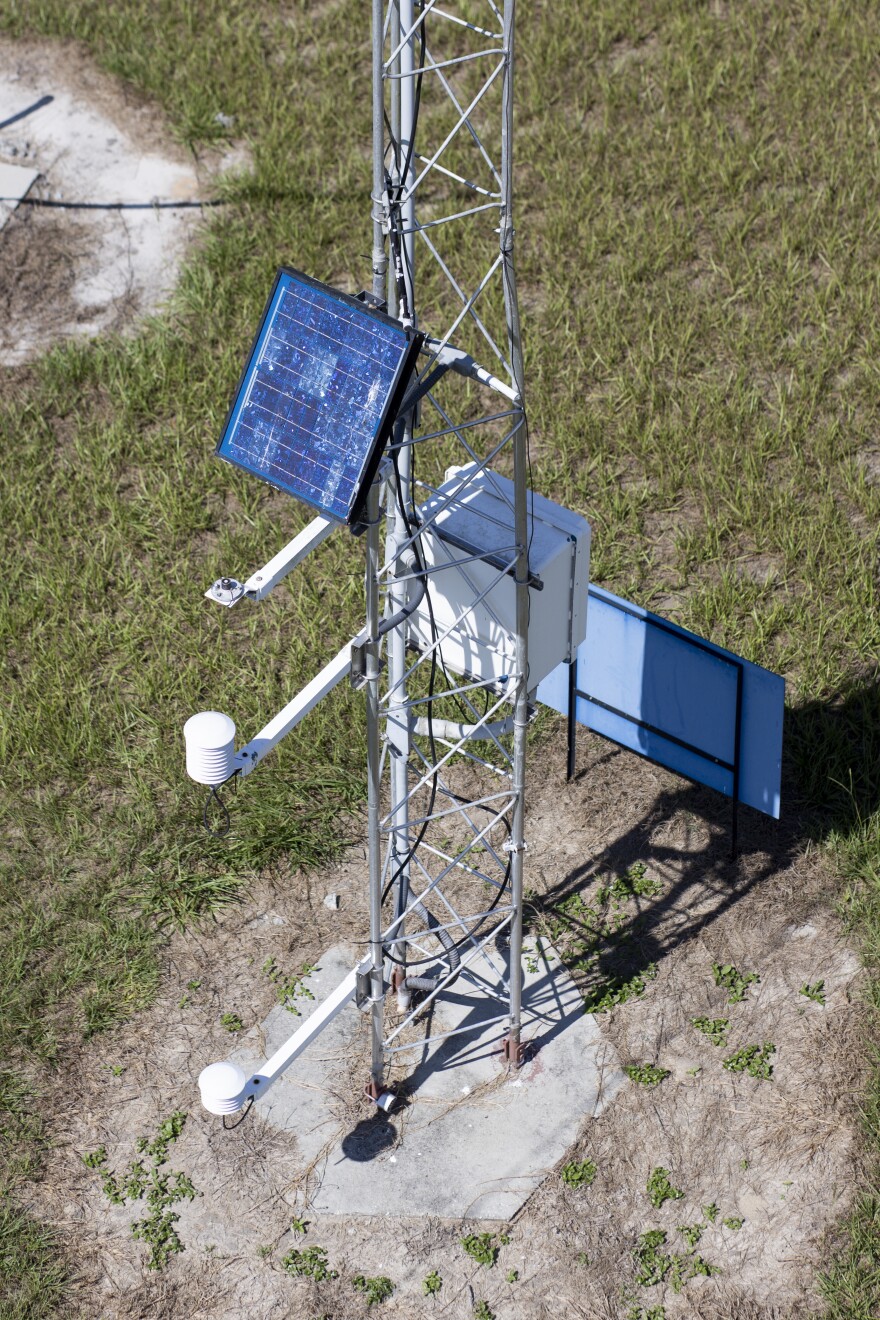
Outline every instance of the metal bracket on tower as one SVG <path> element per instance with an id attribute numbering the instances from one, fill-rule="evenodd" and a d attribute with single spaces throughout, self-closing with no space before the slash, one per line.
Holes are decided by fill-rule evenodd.
<path id="1" fill-rule="evenodd" d="M 526 1048 L 524 1043 L 517 1038 L 514 1038 L 510 1035 L 505 1035 L 501 1042 L 501 1056 L 504 1063 L 511 1067 L 520 1068 L 525 1061 Z"/>
<path id="2" fill-rule="evenodd" d="M 352 644 L 351 653 L 351 661 L 350 682 L 353 690 L 360 691 L 365 687 L 368 679 L 366 643 Z"/>
<path id="3" fill-rule="evenodd" d="M 366 290 L 361 290 L 356 296 L 358 300 L 373 309 L 383 312 L 387 312 L 387 301 L 383 298 L 378 297 L 370 291 Z"/>
<path id="4" fill-rule="evenodd" d="M 357 1008 L 363 1012 L 367 1011 L 371 1006 L 373 1001 L 372 988 L 372 970 L 368 968 L 358 972 L 356 984 L 355 1001 Z"/>
<path id="5" fill-rule="evenodd" d="M 523 854 L 528 851 L 528 844 L 525 840 L 515 843 L 511 840 L 506 840 L 502 846 L 504 852 L 508 854 Z"/>

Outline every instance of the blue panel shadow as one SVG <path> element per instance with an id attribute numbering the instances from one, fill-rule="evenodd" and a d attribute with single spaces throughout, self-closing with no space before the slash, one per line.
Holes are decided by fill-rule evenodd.
<path id="1" fill-rule="evenodd" d="M 576 720 L 590 729 L 662 765 L 774 817 L 779 818 L 784 697 L 784 679 L 598 587 L 590 586 L 587 637 L 578 650 L 574 678 Z M 538 687 L 538 700 L 564 714 L 569 714 L 570 666 L 562 663 Z"/>

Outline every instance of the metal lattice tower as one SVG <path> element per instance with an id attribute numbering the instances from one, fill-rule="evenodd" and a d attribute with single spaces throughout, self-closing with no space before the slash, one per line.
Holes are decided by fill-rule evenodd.
<path id="1" fill-rule="evenodd" d="M 366 637 L 364 661 L 368 733 L 372 1058 L 370 1092 L 381 1094 L 385 1067 L 397 1052 L 425 1045 L 407 1029 L 431 1001 L 455 982 L 457 995 L 494 999 L 505 1059 L 520 1062 L 525 745 L 529 715 L 527 641 L 529 602 L 528 462 L 520 331 L 513 265 L 512 172 L 514 2 L 486 0 L 373 0 L 373 295 L 427 337 L 415 402 L 398 422 L 382 484 L 371 490 L 366 541 Z M 507 507 L 513 533 L 495 573 L 515 583 L 515 656 L 510 673 L 490 679 L 445 670 L 442 647 L 453 627 L 432 621 L 427 637 L 406 614 L 432 581 L 424 542 L 450 491 L 437 495 L 445 469 L 465 466 L 453 498 L 466 498 L 469 482 L 488 484 Z M 393 1023 L 385 1012 L 384 986 L 389 958 L 401 1008 Z M 456 562 L 465 580 L 476 555 L 460 550 Z M 466 609 L 488 599 L 484 585 Z"/>

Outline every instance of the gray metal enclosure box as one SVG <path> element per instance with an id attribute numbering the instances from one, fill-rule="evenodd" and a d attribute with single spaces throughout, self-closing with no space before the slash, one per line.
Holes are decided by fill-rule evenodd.
<path id="1" fill-rule="evenodd" d="M 440 646 L 444 666 L 459 674 L 496 682 L 515 671 L 515 586 L 512 567 L 505 571 L 515 558 L 513 482 L 489 470 L 477 474 L 475 465 L 447 470 L 442 487 L 419 509 L 422 521 L 431 523 L 421 534 L 422 552 L 429 570 L 428 587 L 438 636 L 450 631 Z M 570 660 L 586 635 L 587 588 L 589 581 L 590 526 L 585 519 L 531 491 L 528 496 L 529 526 L 529 562 L 533 581 L 529 591 L 528 686 L 530 693 L 560 662 Z M 433 636 L 427 602 L 423 600 L 412 619 L 412 639 L 420 649 L 430 646 Z"/>

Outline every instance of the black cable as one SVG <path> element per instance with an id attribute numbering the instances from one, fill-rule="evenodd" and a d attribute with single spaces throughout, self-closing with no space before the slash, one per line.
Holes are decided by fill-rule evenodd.
<path id="1" fill-rule="evenodd" d="M 474 927 L 458 940 L 454 942 L 450 949 L 443 951 L 447 953 L 461 949 L 480 931 L 499 902 L 509 885 L 511 866 L 511 860 L 508 860 L 502 885 L 497 891 L 485 913 Z M 428 955 L 422 958 L 413 960 L 404 960 L 386 950 L 385 955 L 391 961 L 400 966 L 408 968 L 417 966 L 430 962 L 436 962 L 439 955 Z"/>
<path id="2" fill-rule="evenodd" d="M 225 1130 L 233 1130 L 243 1122 L 251 1111 L 254 1104 L 255 1096 L 251 1094 L 235 1122 L 227 1122 L 227 1115 L 222 1115 L 222 1125 Z"/>
<path id="3" fill-rule="evenodd" d="M 401 144 L 396 138 L 386 112 L 382 111 L 392 147 L 397 177 L 396 185 L 392 180 L 389 171 L 385 170 L 386 192 L 389 210 L 389 232 L 394 263 L 394 271 L 399 303 L 404 309 L 404 319 L 412 322 L 414 311 L 410 304 L 404 273 L 404 263 L 409 268 L 408 256 L 405 250 L 406 244 L 401 244 L 400 207 L 401 199 L 412 162 L 417 132 L 426 49 L 425 18 L 419 26 L 420 50 L 407 152 L 402 168 L 400 157 Z M 410 289 L 412 286 L 412 273 L 410 269 Z M 401 258 L 401 245 L 404 253 Z"/>
<path id="4" fill-rule="evenodd" d="M 423 16 L 420 26 L 420 54 L 414 98 L 412 123 L 405 165 L 399 176 L 402 188 L 406 186 L 406 181 L 413 158 L 419 114 L 423 75 L 426 53 L 425 17 Z"/>
<path id="5" fill-rule="evenodd" d="M 385 902 L 399 876 L 404 872 L 424 839 L 436 801 L 438 772 L 434 770 L 430 800 L 418 835 L 384 888 L 381 902 Z M 433 728 L 433 694 L 435 686 L 437 663 L 440 648 L 436 644 L 438 631 L 429 590 L 425 597 L 429 614 L 432 640 L 435 644 L 432 651 L 431 672 L 429 682 L 428 719 L 429 739 L 432 761 L 436 762 L 436 747 Z M 397 449 L 392 449 L 391 454 L 396 480 L 396 497 L 404 524 L 411 541 L 418 571 L 424 574 L 425 568 L 418 543 L 420 534 L 414 526 L 404 503 Z M 484 925 L 509 886 L 512 860 L 509 856 L 503 880 L 484 915 L 475 927 L 453 944 L 452 948 L 456 950 L 463 948 Z M 385 956 L 396 965 L 408 968 L 435 961 L 438 955 L 429 955 L 416 959 L 402 959 L 386 949 Z M 489 806 L 460 796 L 449 789 L 444 789 L 445 794 L 462 805 L 489 811 Z M 410 503 L 415 506 L 415 475 L 413 462 L 410 474 Z M 501 822 L 506 827 L 508 839 L 512 832 L 510 822 L 505 819 Z M 468 719 L 473 714 L 466 711 L 458 698 L 458 705 Z M 441 657 L 441 670 L 449 682 Z M 489 695 L 487 690 L 486 707 L 488 712 Z"/>
<path id="6" fill-rule="evenodd" d="M 393 152 L 395 165 L 399 176 L 400 153 L 400 145 L 395 137 L 391 123 L 386 109 L 383 108 L 384 123 L 389 139 L 389 143 Z M 387 148 L 383 158 L 387 156 Z"/>
<path id="7" fill-rule="evenodd" d="M 400 236 L 400 211 L 399 202 L 392 199 L 393 188 L 390 174 L 385 170 L 386 192 L 389 199 L 389 236 L 391 248 L 393 269 L 398 301 L 404 323 L 412 324 L 412 312 L 404 272 L 405 244 L 401 245 Z"/>
<path id="8" fill-rule="evenodd" d="M 223 837 L 228 834 L 231 827 L 231 818 L 227 806 L 220 797 L 216 785 L 213 785 L 205 801 L 203 812 L 203 822 L 205 830 L 214 837 Z M 209 823 L 208 813 L 213 800 L 220 809 L 222 824 L 220 829 L 213 829 Z"/>
<path id="9" fill-rule="evenodd" d="M 1 131 L 27 117 L 51 102 L 55 99 L 53 95 L 46 95 L 25 109 L 15 113 L 0 123 L 0 131 Z"/>
<path id="10" fill-rule="evenodd" d="M 473 721 L 474 709 L 468 710 L 458 692 L 453 692 L 453 698 L 457 707 L 465 722 Z M 453 685 L 443 659 L 442 648 L 438 646 L 436 652 L 439 659 L 439 666 L 448 689 Z M 410 500 L 412 507 L 416 508 L 415 465 L 413 460 L 410 472 Z M 484 713 L 488 712 L 490 701 L 490 689 L 487 685 L 486 692 L 486 704 Z M 409 272 L 410 284 L 412 284 L 412 273 L 405 247 L 404 248 L 404 255 Z M 436 641 L 436 631 L 433 637 Z"/>
<path id="11" fill-rule="evenodd" d="M 396 881 L 405 871 L 423 840 L 436 802 L 438 772 L 435 768 L 432 778 L 431 792 L 428 807 L 419 832 L 404 858 L 386 884 L 381 901 L 385 902 Z M 396 492 L 398 503 L 407 533 L 412 539 L 412 545 L 418 571 L 424 575 L 425 568 L 418 544 L 418 537 L 414 532 L 402 497 L 398 455 L 394 452 L 392 458 L 396 480 Z M 436 746 L 434 737 L 432 708 L 437 666 L 437 651 L 435 647 L 432 653 L 429 681 L 428 704 L 429 742 L 431 750 L 432 762 L 436 763 Z M 433 638 L 437 635 L 431 599 L 429 590 L 425 595 Z"/>
<path id="12" fill-rule="evenodd" d="M 126 210 L 199 209 L 228 205 L 227 201 L 216 199 L 201 201 L 157 201 L 139 203 L 123 202 L 70 202 L 25 196 L 21 198 L 0 197 L 0 202 L 56 209 L 115 211 Z"/>
<path id="13" fill-rule="evenodd" d="M 436 800 L 438 772 L 434 770 L 430 801 L 419 833 L 405 857 L 387 883 L 382 896 L 384 904 L 395 882 L 409 864 L 424 838 Z M 418 543 L 418 531 L 414 529 L 403 499 L 397 451 L 391 453 L 396 477 L 396 490 L 398 505 L 408 534 L 411 538 L 419 572 L 425 571 Z M 452 948 L 458 950 L 468 943 L 483 926 L 509 886 L 512 859 L 509 856 L 503 880 L 485 914 L 474 928 L 453 944 Z M 431 676 L 429 682 L 428 721 L 432 761 L 436 763 L 436 748 L 433 729 L 432 697 L 434 688 L 439 647 L 435 645 L 432 654 Z M 401 959 L 386 949 L 385 954 L 394 964 L 406 967 L 414 967 L 437 960 L 435 954 L 416 959 Z M 462 805 L 490 811 L 489 805 L 474 802 L 446 789 L 446 794 Z M 426 595 L 433 641 L 436 643 L 438 632 L 429 591 Z M 410 501 L 414 505 L 414 463 L 411 469 Z M 505 818 L 504 823 L 509 838 L 512 832 L 510 824 Z"/>
<path id="14" fill-rule="evenodd" d="M 456 949 L 460 948 L 481 929 L 490 914 L 498 904 L 502 896 L 509 886 L 512 863 L 512 854 L 509 854 L 502 883 L 485 914 L 480 920 L 476 927 L 454 945 Z M 446 791 L 448 795 L 463 805 L 488 811 L 493 809 L 487 804 L 476 803 L 462 797 L 448 788 Z M 506 827 L 508 840 L 512 834 L 512 826 L 506 817 L 500 822 Z"/>

